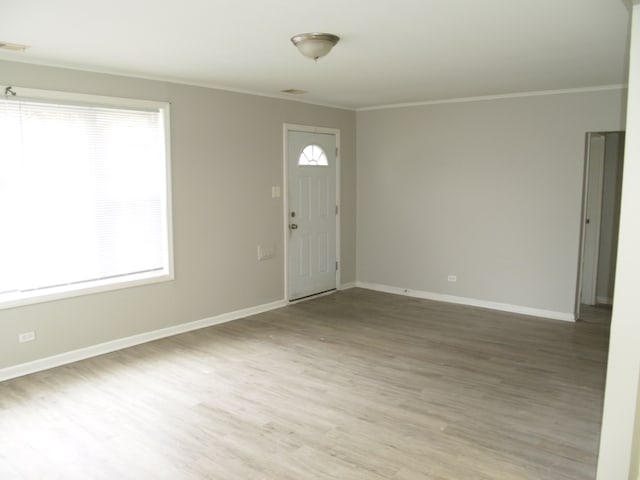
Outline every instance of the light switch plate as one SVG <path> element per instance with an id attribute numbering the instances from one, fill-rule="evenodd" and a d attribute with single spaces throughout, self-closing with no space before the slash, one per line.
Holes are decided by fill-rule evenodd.
<path id="1" fill-rule="evenodd" d="M 268 260 L 273 258 L 274 256 L 275 247 L 270 247 L 272 248 L 261 246 L 263 245 L 258 245 L 257 252 L 257 259 L 260 261 Z"/>

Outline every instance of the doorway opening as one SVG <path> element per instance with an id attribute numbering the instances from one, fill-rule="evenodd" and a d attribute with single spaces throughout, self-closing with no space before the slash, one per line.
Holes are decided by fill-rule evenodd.
<path id="1" fill-rule="evenodd" d="M 576 319 L 580 318 L 582 305 L 612 305 L 613 298 L 618 238 L 618 233 L 624 152 L 624 140 L 625 134 L 622 130 L 613 132 L 587 132 L 585 142 L 585 160 L 580 252 L 575 307 Z"/>

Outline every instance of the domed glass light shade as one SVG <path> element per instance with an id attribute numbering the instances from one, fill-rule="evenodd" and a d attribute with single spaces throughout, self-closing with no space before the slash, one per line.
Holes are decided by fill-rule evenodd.
<path id="1" fill-rule="evenodd" d="M 292 42 L 304 56 L 316 60 L 328 54 L 331 50 L 339 41 L 339 37 L 333 34 L 321 33 L 306 33 L 302 34 L 298 34 L 291 38 Z"/>

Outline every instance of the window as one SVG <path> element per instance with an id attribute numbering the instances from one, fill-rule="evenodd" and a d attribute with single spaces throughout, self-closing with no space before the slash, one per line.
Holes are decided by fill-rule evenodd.
<path id="1" fill-rule="evenodd" d="M 168 135 L 168 104 L 65 94 L 65 99 L 51 99 L 53 92 L 30 91 L 14 88 L 18 95 L 0 97 L 0 269 L 0 308 L 164 280 L 172 279 L 169 178 Z"/>
<path id="2" fill-rule="evenodd" d="M 328 166 L 328 162 L 327 157 L 324 151 L 321 146 L 315 145 L 307 145 L 303 150 L 298 160 L 298 166 Z"/>

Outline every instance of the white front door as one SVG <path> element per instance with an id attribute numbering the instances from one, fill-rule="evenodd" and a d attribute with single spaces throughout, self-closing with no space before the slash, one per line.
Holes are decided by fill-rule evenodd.
<path id="1" fill-rule="evenodd" d="M 336 182 L 336 135 L 332 133 L 316 133 L 309 131 L 287 130 L 287 168 L 288 176 L 287 195 L 287 224 L 288 229 L 287 254 L 287 280 L 288 299 L 293 300 L 336 289 L 337 255 L 336 243 L 337 217 Z"/>

